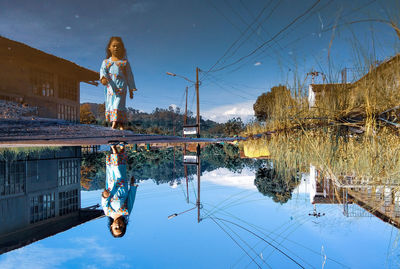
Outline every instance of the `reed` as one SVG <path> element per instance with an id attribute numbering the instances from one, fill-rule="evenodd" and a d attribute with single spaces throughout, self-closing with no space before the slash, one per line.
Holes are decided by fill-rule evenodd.
<path id="1" fill-rule="evenodd" d="M 400 141 L 397 135 L 393 133 L 391 129 L 385 128 L 380 129 L 374 136 L 356 135 L 342 135 L 340 130 L 336 127 L 330 127 L 325 129 L 307 130 L 303 130 L 271 136 L 266 144 L 275 162 L 283 165 L 282 169 L 294 168 L 298 171 L 307 172 L 311 163 L 312 164 L 332 178 L 333 177 L 339 180 L 343 180 L 345 176 L 351 176 L 356 178 L 361 182 L 383 184 L 396 182 L 400 184 Z"/>

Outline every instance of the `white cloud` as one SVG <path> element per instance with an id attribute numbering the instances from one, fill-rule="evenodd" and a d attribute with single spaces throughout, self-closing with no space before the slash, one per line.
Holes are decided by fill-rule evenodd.
<path id="1" fill-rule="evenodd" d="M 254 115 L 253 106 L 254 102 L 252 101 L 251 101 L 243 103 L 239 103 L 231 105 L 220 106 L 209 110 L 207 110 L 201 113 L 204 118 L 212 120 L 218 122 L 222 123 L 227 121 L 235 117 L 239 117 L 245 122 L 246 122 L 252 119 Z"/>
<path id="2" fill-rule="evenodd" d="M 259 62 L 255 62 L 254 65 L 255 66 L 260 66 L 262 63 L 258 61 Z"/>
<path id="3" fill-rule="evenodd" d="M 125 259 L 122 255 L 118 254 L 115 257 L 115 249 L 102 245 L 97 238 L 77 238 L 69 240 L 74 244 L 74 248 L 52 248 L 46 247 L 40 244 L 36 244 L 30 245 L 3 255 L 1 257 L 0 264 L 0 268 L 4 269 L 23 268 L 39 268 L 37 269 L 46 268 L 55 268 L 59 267 L 64 263 L 68 261 L 84 257 L 87 259 L 99 261 L 99 264 L 104 265 L 111 266 L 114 259 L 121 260 Z M 91 268 L 95 268 L 94 263 Z"/>
<path id="4" fill-rule="evenodd" d="M 210 182 L 214 184 L 225 186 L 234 187 L 250 190 L 257 190 L 256 186 L 254 185 L 255 173 L 254 171 L 248 168 L 244 168 L 241 173 L 235 173 L 226 168 L 219 168 L 209 172 L 204 172 L 202 176 L 202 182 Z"/>
<path id="5" fill-rule="evenodd" d="M 178 106 L 175 104 L 170 104 L 169 107 L 172 107 L 174 111 L 175 111 Z"/>
<path id="6" fill-rule="evenodd" d="M 28 247 L 22 248 L 5 255 L 4 259 L 0 260 L 0 268 L 6 269 L 21 268 L 33 268 L 37 269 L 46 268 L 52 268 L 57 267 L 63 263 L 69 260 L 81 257 L 84 255 L 84 252 L 79 249 L 52 248 L 48 248 L 41 245 L 33 245 Z"/>

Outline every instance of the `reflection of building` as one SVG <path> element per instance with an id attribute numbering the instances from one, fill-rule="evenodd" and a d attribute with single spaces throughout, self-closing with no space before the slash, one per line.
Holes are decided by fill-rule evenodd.
<path id="1" fill-rule="evenodd" d="M 81 146 L 81 149 L 82 155 L 86 156 L 85 155 L 97 154 L 99 152 L 100 148 L 100 146 L 98 145 L 84 145 L 86 146 Z"/>
<path id="2" fill-rule="evenodd" d="M 36 241 L 65 230 L 101 215 L 103 211 L 84 210 L 80 209 L 80 161 L 81 151 L 80 147 L 66 147 L 56 151 L 48 151 L 40 153 L 27 154 L 21 158 L 19 154 L 8 160 L 0 162 L 0 216 L 1 220 L 0 231 L 0 254 Z"/>
<path id="3" fill-rule="evenodd" d="M 310 201 L 314 204 L 343 204 L 343 215 L 350 217 L 370 217 L 371 214 L 400 229 L 400 183 L 390 183 L 386 184 L 371 182 L 367 180 L 360 180 L 354 177 L 346 176 L 340 179 L 340 183 L 322 175 L 314 166 L 310 165 L 310 175 L 307 181 L 306 187 L 307 191 L 310 195 Z"/>
<path id="4" fill-rule="evenodd" d="M 94 81 L 98 79 L 98 73 L 79 66 L 69 61 L 46 53 L 23 44 L 0 36 L 0 57 L 2 60 L 0 64 L 2 72 L 0 74 L 1 85 L 0 86 L 0 100 L 12 101 L 20 103 L 25 103 L 31 106 L 38 107 L 38 116 L 42 117 L 63 119 L 73 121 L 79 120 L 80 102 L 80 82 L 95 84 Z"/>

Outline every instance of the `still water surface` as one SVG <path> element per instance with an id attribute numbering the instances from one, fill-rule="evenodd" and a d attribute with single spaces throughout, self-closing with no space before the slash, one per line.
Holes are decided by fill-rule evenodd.
<path id="1" fill-rule="evenodd" d="M 147 153 L 128 153 L 129 159 L 137 162 L 128 164 L 128 175 L 134 175 L 139 186 L 130 216 L 126 234 L 121 238 L 113 238 L 107 225 L 107 218 L 96 215 L 87 216 L 87 211 L 81 209 L 101 203 L 101 195 L 104 188 L 104 170 L 98 168 L 105 164 L 103 152 L 93 155 L 83 154 L 83 162 L 80 147 L 55 149 L 42 154 L 23 151 L 3 153 L 1 163 L 1 215 L 0 244 L 4 253 L 0 257 L 0 268 L 97 268 L 115 266 L 122 268 L 343 268 L 399 268 L 398 230 L 396 224 L 382 214 L 372 214 L 364 208 L 374 200 L 378 199 L 376 193 L 369 197 L 359 190 L 359 198 L 365 198 L 364 203 L 354 199 L 356 189 L 344 196 L 343 189 L 336 188 L 329 182 L 320 183 L 315 187 L 314 176 L 303 172 L 288 198 L 273 197 L 268 191 L 262 194 L 254 184 L 257 171 L 271 166 L 269 160 L 236 159 L 234 165 L 229 155 L 229 151 L 202 149 L 200 181 L 200 218 L 196 204 L 199 193 L 196 166 L 189 166 L 187 185 L 180 153 L 160 148 Z M 90 184 L 79 180 L 85 165 L 98 169 L 82 177 L 91 178 Z M 346 201 L 330 197 L 332 191 L 341 192 Z M 397 212 L 392 200 L 392 209 L 386 216 L 391 216 Z M 164 157 L 155 162 L 156 154 Z M 6 250 L 12 243 L 14 250 Z M 179 215 L 168 219 L 174 212 Z"/>

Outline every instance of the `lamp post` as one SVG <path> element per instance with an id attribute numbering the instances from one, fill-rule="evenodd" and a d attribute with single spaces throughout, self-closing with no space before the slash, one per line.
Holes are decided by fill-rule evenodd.
<path id="1" fill-rule="evenodd" d="M 196 81 L 193 81 L 181 75 L 170 72 L 166 72 L 166 74 L 171 76 L 178 77 L 182 78 L 191 83 L 195 84 L 196 94 L 197 98 L 197 115 L 196 119 L 197 131 L 197 136 L 199 139 L 200 135 L 200 117 L 199 98 L 199 84 L 200 86 L 199 79 L 199 72 L 200 70 L 197 66 L 196 68 Z"/>

